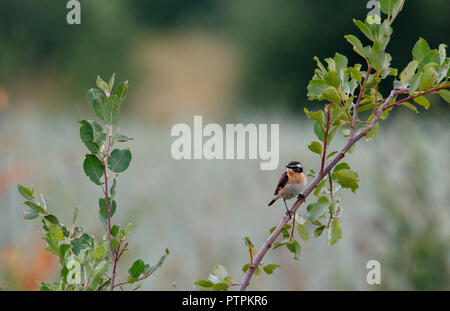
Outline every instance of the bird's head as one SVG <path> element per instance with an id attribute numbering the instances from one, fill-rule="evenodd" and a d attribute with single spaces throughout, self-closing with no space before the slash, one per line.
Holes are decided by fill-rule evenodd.
<path id="1" fill-rule="evenodd" d="M 303 172 L 303 168 L 300 162 L 296 161 L 291 161 L 293 162 L 288 163 L 288 165 L 286 165 L 287 170 L 289 171 L 289 170 L 296 173 L 301 173 Z"/>

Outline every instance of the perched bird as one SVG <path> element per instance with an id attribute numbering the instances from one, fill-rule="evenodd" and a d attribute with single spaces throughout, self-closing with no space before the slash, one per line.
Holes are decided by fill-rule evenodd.
<path id="1" fill-rule="evenodd" d="M 274 197 L 268 205 L 269 207 L 276 201 L 282 197 L 286 208 L 286 214 L 290 216 L 290 212 L 288 208 L 286 203 L 286 199 L 291 199 L 298 195 L 298 199 L 304 195 L 302 193 L 305 188 L 307 181 L 306 177 L 303 172 L 303 168 L 300 162 L 296 161 L 293 161 L 286 165 L 287 170 L 282 175 L 275 190 Z"/>

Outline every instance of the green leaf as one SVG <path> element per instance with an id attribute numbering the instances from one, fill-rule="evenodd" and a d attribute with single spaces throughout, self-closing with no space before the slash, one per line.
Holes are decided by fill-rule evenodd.
<path id="1" fill-rule="evenodd" d="M 335 60 L 336 71 L 339 73 L 341 69 L 347 68 L 348 62 L 348 61 L 347 57 L 339 53 L 335 53 L 334 62 Z"/>
<path id="2" fill-rule="evenodd" d="M 393 10 L 397 3 L 401 1 L 402 0 L 378 0 L 379 4 L 380 4 L 380 8 L 383 13 L 387 15 L 389 14 L 392 15 Z"/>
<path id="3" fill-rule="evenodd" d="M 94 111 L 95 114 L 99 119 L 104 120 L 103 111 L 102 106 L 104 98 L 101 92 L 97 89 L 92 89 L 88 90 L 87 96 L 88 102 L 92 107 Z"/>
<path id="4" fill-rule="evenodd" d="M 109 82 L 108 85 L 108 94 L 112 94 L 111 93 L 115 80 L 115 73 L 113 73 L 112 77 L 111 77 Z"/>
<path id="5" fill-rule="evenodd" d="M 399 105 L 401 105 L 408 108 L 409 109 L 417 113 L 418 114 L 419 112 L 417 108 L 417 107 L 412 104 L 408 102 L 403 102 Z"/>
<path id="6" fill-rule="evenodd" d="M 329 199 L 324 196 L 322 196 L 318 198 L 317 202 L 312 203 L 307 206 L 307 211 L 309 212 L 308 217 L 308 219 L 312 222 L 324 215 L 327 210 L 327 207 L 329 203 Z"/>
<path id="7" fill-rule="evenodd" d="M 276 268 L 281 268 L 281 265 L 275 264 L 268 264 L 263 267 L 264 272 L 265 272 L 270 275 L 270 273 L 271 275 Z"/>
<path id="8" fill-rule="evenodd" d="M 314 123 L 314 132 L 319 139 L 319 140 L 324 141 L 325 133 L 324 129 L 316 120 Z"/>
<path id="9" fill-rule="evenodd" d="M 78 256 L 81 250 L 85 248 L 84 244 L 85 244 L 84 240 L 82 238 L 78 238 L 71 241 L 71 242 L 73 253 Z"/>
<path id="10" fill-rule="evenodd" d="M 128 167 L 131 161 L 132 157 L 131 152 L 127 149 L 114 149 L 108 159 L 108 168 L 113 171 L 117 173 L 119 173 L 125 171 Z"/>
<path id="11" fill-rule="evenodd" d="M 129 275 L 133 276 L 136 279 L 143 273 L 145 268 L 145 264 L 143 260 L 139 259 L 135 261 L 128 271 Z"/>
<path id="12" fill-rule="evenodd" d="M 314 120 L 319 122 L 322 126 L 324 126 L 325 120 L 325 115 L 323 111 L 321 110 L 315 112 L 313 111 L 308 111 L 307 108 L 304 108 L 304 111 L 307 116 L 310 120 Z"/>
<path id="13" fill-rule="evenodd" d="M 51 214 L 44 217 L 44 218 L 50 222 L 51 223 L 57 225 L 61 224 L 60 223 L 57 217 Z"/>
<path id="14" fill-rule="evenodd" d="M 258 278 L 260 277 L 262 272 L 261 271 L 260 266 L 258 266 L 255 268 L 254 275 L 257 279 Z"/>
<path id="15" fill-rule="evenodd" d="M 116 89 L 115 93 L 114 94 L 116 95 L 120 102 L 123 102 L 126 97 L 128 90 L 128 81 L 124 81 L 120 83 Z"/>
<path id="16" fill-rule="evenodd" d="M 35 198 L 33 189 L 25 187 L 19 184 L 17 186 L 19 192 L 25 199 L 30 200 L 34 200 L 37 198 Z"/>
<path id="17" fill-rule="evenodd" d="M 99 201 L 99 213 L 100 219 L 105 227 L 106 229 L 107 227 L 107 219 L 108 219 L 106 202 L 105 198 L 100 198 Z M 109 200 L 109 201 L 111 205 L 110 217 L 112 218 L 115 213 L 116 209 L 116 202 L 114 199 L 113 201 Z"/>
<path id="18" fill-rule="evenodd" d="M 113 183 L 110 189 L 110 195 L 111 199 L 115 199 L 114 198 L 116 194 L 117 180 L 117 178 L 114 178 Z"/>
<path id="19" fill-rule="evenodd" d="M 36 204 L 30 201 L 25 201 L 24 204 L 28 206 L 32 209 L 42 214 L 47 215 L 48 213 L 43 208 Z"/>
<path id="20" fill-rule="evenodd" d="M 424 96 L 421 96 L 413 98 L 414 102 L 415 102 L 424 108 L 427 109 L 430 107 L 430 103 L 426 97 Z"/>
<path id="21" fill-rule="evenodd" d="M 409 81 L 410 86 L 409 89 L 409 95 L 411 95 L 418 89 L 423 73 L 419 72 Z"/>
<path id="22" fill-rule="evenodd" d="M 96 84 L 98 88 L 106 93 L 107 93 L 108 89 L 108 84 L 98 75 L 97 77 Z"/>
<path id="23" fill-rule="evenodd" d="M 329 87 L 323 91 L 319 97 L 320 100 L 324 100 L 328 101 L 337 105 L 341 103 L 341 99 L 337 90 L 335 87 L 329 86 L 331 87 Z"/>
<path id="24" fill-rule="evenodd" d="M 31 209 L 26 209 L 23 214 L 23 218 L 27 220 L 30 220 L 36 218 L 41 214 L 35 210 Z"/>
<path id="25" fill-rule="evenodd" d="M 95 268 L 93 273 L 93 277 L 96 278 L 99 276 L 101 276 L 108 271 L 109 265 L 107 262 L 103 261 L 104 262 L 100 262 Z"/>
<path id="26" fill-rule="evenodd" d="M 350 73 L 351 78 L 357 81 L 359 82 L 357 83 L 361 83 L 362 79 L 362 75 L 360 71 L 358 69 L 351 67 L 348 68 L 348 69 Z"/>
<path id="27" fill-rule="evenodd" d="M 322 180 L 322 181 L 318 183 L 314 191 L 314 195 L 317 196 L 319 196 L 321 190 L 325 184 L 327 180 L 325 179 Z"/>
<path id="28" fill-rule="evenodd" d="M 308 146 L 308 149 L 312 150 L 311 151 L 320 155 L 322 154 L 322 146 L 319 142 L 315 141 L 311 142 Z"/>
<path id="29" fill-rule="evenodd" d="M 301 247 L 298 241 L 294 240 L 286 245 L 289 250 L 290 251 L 294 254 L 294 258 L 295 260 L 299 260 L 300 253 L 301 251 Z"/>
<path id="30" fill-rule="evenodd" d="M 94 260 L 101 259 L 103 258 L 105 254 L 105 250 L 104 246 L 99 246 L 93 250 L 92 255 L 92 256 Z"/>
<path id="31" fill-rule="evenodd" d="M 57 243 L 59 243 L 63 238 L 64 237 L 63 232 L 60 226 L 59 225 L 51 224 L 48 227 L 50 233 L 52 234 L 53 238 L 56 242 Z"/>
<path id="32" fill-rule="evenodd" d="M 194 284 L 199 286 L 208 288 L 213 286 L 214 285 L 211 281 L 207 280 L 199 279 L 195 281 Z"/>
<path id="33" fill-rule="evenodd" d="M 314 237 L 317 237 L 321 235 L 324 230 L 326 226 L 324 225 L 317 227 L 314 232 Z"/>
<path id="34" fill-rule="evenodd" d="M 435 63 L 429 63 L 424 66 L 424 72 L 419 84 L 419 90 L 426 90 L 432 87 L 435 83 L 437 81 L 438 75 L 436 71 L 436 67 L 439 66 Z"/>
<path id="35" fill-rule="evenodd" d="M 369 61 L 372 66 L 376 71 L 380 71 L 384 69 L 386 58 L 386 54 L 384 50 L 382 49 L 378 49 L 374 46 L 371 51 L 370 55 L 369 56 Z"/>
<path id="36" fill-rule="evenodd" d="M 83 165 L 83 169 L 85 173 L 91 180 L 93 182 L 98 185 L 101 185 L 102 183 L 100 180 L 105 172 L 105 168 L 99 159 L 94 155 L 87 154 L 84 161 Z"/>
<path id="37" fill-rule="evenodd" d="M 228 283 L 230 285 L 234 284 L 237 282 L 232 278 L 234 277 L 232 277 L 228 275 L 228 276 L 223 279 L 227 282 L 225 283 Z"/>
<path id="38" fill-rule="evenodd" d="M 379 126 L 379 122 L 376 122 L 372 128 L 372 129 L 369 130 L 365 136 L 366 139 L 371 139 L 375 138 L 378 132 Z"/>
<path id="39" fill-rule="evenodd" d="M 445 89 L 441 89 L 439 92 L 439 95 L 448 103 L 450 103 L 450 91 Z"/>
<path id="40" fill-rule="evenodd" d="M 91 153 L 98 153 L 98 146 L 95 144 L 94 139 L 94 131 L 91 125 L 88 121 L 84 120 L 78 122 L 81 124 L 80 131 L 80 138 Z"/>
<path id="41" fill-rule="evenodd" d="M 117 140 L 119 142 L 126 142 L 134 139 L 126 136 L 127 135 L 120 135 L 122 134 L 118 135 Z"/>
<path id="42" fill-rule="evenodd" d="M 285 245 L 290 241 L 286 240 L 285 241 L 275 242 L 273 245 L 273 249 L 275 249 L 281 246 Z"/>
<path id="43" fill-rule="evenodd" d="M 337 164 L 333 170 L 333 172 L 336 172 L 342 169 L 350 169 L 349 165 L 345 162 L 342 162 L 338 164 L 338 166 Z"/>
<path id="44" fill-rule="evenodd" d="M 434 63 L 437 65 L 439 65 L 441 61 L 441 59 L 439 53 L 436 49 L 433 49 L 427 54 L 423 60 L 419 65 L 419 70 L 423 70 L 424 66 L 430 63 Z"/>
<path id="45" fill-rule="evenodd" d="M 338 183 L 344 188 L 350 188 L 354 194 L 356 190 L 359 186 L 358 187 L 359 178 L 357 173 L 349 169 L 343 169 L 333 173 L 336 175 Z"/>
<path id="46" fill-rule="evenodd" d="M 220 265 L 216 265 L 214 269 L 214 274 L 222 281 L 224 281 L 225 277 L 227 277 L 229 275 L 227 270 L 224 266 Z"/>
<path id="47" fill-rule="evenodd" d="M 341 226 L 340 228 L 340 226 L 337 218 L 333 218 L 333 220 L 330 225 L 330 227 L 328 233 L 328 246 L 330 246 L 334 244 L 340 239 L 342 238 Z"/>
<path id="48" fill-rule="evenodd" d="M 309 238 L 309 232 L 305 224 L 298 224 L 297 227 L 297 231 L 299 235 L 303 241 L 308 242 Z"/>
<path id="49" fill-rule="evenodd" d="M 441 65 L 445 62 L 446 58 L 446 51 L 447 45 L 445 44 L 440 44 L 438 50 L 438 54 L 440 59 L 440 63 Z"/>
<path id="50" fill-rule="evenodd" d="M 332 157 L 333 156 L 338 153 L 338 151 L 335 151 L 331 152 L 331 153 L 327 155 L 326 159 L 328 159 Z"/>
<path id="51" fill-rule="evenodd" d="M 79 212 L 79 208 L 77 207 L 75 207 L 72 219 L 72 224 L 75 224 L 77 220 Z"/>
<path id="52" fill-rule="evenodd" d="M 359 20 L 353 19 L 354 24 L 355 24 L 360 30 L 369 40 L 374 41 L 375 41 L 375 38 L 369 26 L 363 22 Z"/>
<path id="53" fill-rule="evenodd" d="M 250 266 L 250 264 L 245 264 L 242 268 L 243 273 L 245 274 L 248 270 Z"/>
<path id="54" fill-rule="evenodd" d="M 356 36 L 352 35 L 346 35 L 345 38 L 353 47 L 353 50 L 364 58 L 367 59 L 367 56 L 365 52 L 362 44 L 358 38 Z"/>
<path id="55" fill-rule="evenodd" d="M 426 40 L 422 38 L 418 38 L 420 39 L 418 40 L 413 48 L 412 53 L 413 59 L 420 63 L 423 61 L 427 54 L 428 54 L 432 51 L 431 50 Z"/>
<path id="56" fill-rule="evenodd" d="M 227 291 L 228 289 L 228 284 L 224 283 L 218 283 L 214 284 L 211 288 L 212 290 L 217 291 Z"/>
<path id="57" fill-rule="evenodd" d="M 414 75 L 418 65 L 418 62 L 416 61 L 411 61 L 405 68 L 400 75 L 400 79 L 402 86 L 405 86 L 407 82 L 409 82 L 412 78 Z"/>
<path id="58" fill-rule="evenodd" d="M 116 237 L 119 231 L 120 227 L 117 225 L 113 225 L 111 229 L 111 235 L 115 237 Z"/>
<path id="59" fill-rule="evenodd" d="M 160 258 L 158 262 L 155 266 L 151 266 L 147 265 L 144 271 L 144 274 L 147 275 L 152 273 L 162 266 L 162 265 L 166 259 L 170 252 L 169 253 L 169 249 L 166 248 L 165 250 L 165 254 Z"/>
<path id="60" fill-rule="evenodd" d="M 316 99 L 319 97 L 322 92 L 326 90 L 326 89 L 331 86 L 325 81 L 323 80 L 311 80 L 308 85 L 307 89 L 308 91 L 307 95 L 309 98 Z"/>
<path id="61" fill-rule="evenodd" d="M 381 79 L 373 76 L 374 77 L 370 77 L 366 83 L 364 84 L 364 88 L 367 90 L 372 88 L 374 87 L 381 82 Z"/>
<path id="62" fill-rule="evenodd" d="M 118 120 L 120 109 L 122 103 L 118 97 L 117 95 L 112 95 L 112 96 L 106 99 L 102 105 L 103 119 L 106 123 L 110 125 L 114 125 Z"/>
<path id="63" fill-rule="evenodd" d="M 71 247 L 71 245 L 67 244 L 62 244 L 61 246 L 60 244 L 59 251 L 59 255 L 62 263 L 63 261 L 64 263 L 64 260 L 66 256 L 67 252 Z"/>

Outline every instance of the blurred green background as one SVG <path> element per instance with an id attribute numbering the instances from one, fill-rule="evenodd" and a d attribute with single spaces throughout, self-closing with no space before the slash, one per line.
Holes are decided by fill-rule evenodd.
<path id="1" fill-rule="evenodd" d="M 133 154 L 132 168 L 119 179 L 117 222 L 134 222 L 136 226 L 130 238 L 132 251 L 120 266 L 124 272 L 133 257 L 156 262 L 166 246 L 172 252 L 161 270 L 144 283 L 143 289 L 190 290 L 196 278 L 206 278 L 216 263 L 224 265 L 237 280 L 243 275 L 240 269 L 249 259 L 242 238 L 246 235 L 259 247 L 284 210 L 280 202 L 271 208 L 266 207 L 285 162 L 300 159 L 306 168 L 317 168 L 320 162 L 305 148 L 313 137 L 311 122 L 304 118 L 303 107 L 316 109 L 320 103 L 306 103 L 306 87 L 314 69 L 313 56 L 328 57 L 337 52 L 347 55 L 351 64 L 361 62 L 343 36 L 352 33 L 361 37 L 351 18 L 365 19 L 367 1 L 307 0 L 290 1 L 250 0 L 127 0 L 81 0 L 81 25 L 67 25 L 65 0 L 0 0 L 0 289 L 36 289 L 35 280 L 53 280 L 56 262 L 43 250 L 39 235 L 39 224 L 22 220 L 21 202 L 15 184 L 33 184 L 37 191 L 46 194 L 60 219 L 69 223 L 74 207 L 80 205 L 80 221 L 90 230 L 101 234 L 96 205 L 99 192 L 82 172 L 83 146 L 78 135 L 78 120 L 94 117 L 86 101 L 86 90 L 94 86 L 97 73 L 107 79 L 116 71 L 119 80 L 130 80 L 129 96 L 122 110 L 121 131 L 135 139 L 129 144 Z M 432 107 L 422 115 L 400 108 L 384 123 L 376 139 L 361 143 L 354 155 L 347 159 L 362 179 L 356 195 L 344 194 L 343 239 L 329 248 L 325 238 L 313 239 L 303 246 L 300 262 L 293 261 L 285 249 L 272 250 L 264 261 L 284 266 L 272 275 L 253 280 L 249 289 L 276 290 L 371 290 L 450 289 L 450 238 L 449 183 L 450 177 L 449 106 L 437 96 L 432 98 Z M 176 161 L 170 157 L 170 129 L 177 122 L 191 123 L 195 114 L 204 116 L 204 123 L 280 123 L 280 168 L 274 171 L 259 171 L 259 160 L 209 161 L 188 160 Z M 446 0 L 407 0 L 403 11 L 394 24 L 394 34 L 388 49 L 393 57 L 393 66 L 402 69 L 410 60 L 412 47 L 421 35 L 435 48 L 441 43 L 448 43 L 450 2 Z M 380 260 L 382 272 L 382 285 L 370 286 L 366 283 L 366 262 L 371 259 Z M 336 139 L 334 149 L 344 141 Z"/>

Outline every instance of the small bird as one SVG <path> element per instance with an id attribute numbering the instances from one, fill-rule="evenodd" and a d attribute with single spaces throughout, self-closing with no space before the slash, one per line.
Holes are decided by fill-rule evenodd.
<path id="1" fill-rule="evenodd" d="M 303 197 L 302 193 L 305 188 L 307 181 L 307 179 L 303 172 L 303 168 L 300 162 L 296 161 L 293 161 L 286 165 L 287 170 L 282 175 L 275 190 L 274 197 L 268 205 L 269 207 L 276 201 L 282 197 L 286 208 L 286 214 L 290 216 L 290 212 L 288 208 L 286 203 L 286 199 L 291 199 L 298 195 L 298 198 Z"/>

